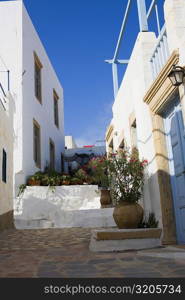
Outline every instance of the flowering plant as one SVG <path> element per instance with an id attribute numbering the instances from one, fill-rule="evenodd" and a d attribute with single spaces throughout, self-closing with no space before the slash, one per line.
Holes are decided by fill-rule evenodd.
<path id="1" fill-rule="evenodd" d="M 120 154 L 115 155 L 113 154 L 109 162 L 109 170 L 111 177 L 111 188 L 112 194 L 114 201 L 118 204 L 124 201 L 124 202 L 137 203 L 141 197 L 142 193 L 142 189 L 144 184 L 144 170 L 148 162 L 145 160 L 140 161 L 139 158 L 138 152 L 135 147 L 130 154 L 128 150 L 123 150 L 118 153 Z"/>
<path id="2" fill-rule="evenodd" d="M 108 170 L 109 164 L 109 162 L 106 156 L 100 156 L 92 158 L 89 162 L 88 165 L 88 167 L 90 172 L 96 182 L 99 186 L 100 187 L 108 189 L 110 185 L 110 179 Z"/>

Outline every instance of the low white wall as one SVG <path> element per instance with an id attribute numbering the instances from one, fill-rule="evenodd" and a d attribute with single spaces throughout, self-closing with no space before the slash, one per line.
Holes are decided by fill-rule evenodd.
<path id="1" fill-rule="evenodd" d="M 78 185 L 74 186 L 61 186 L 52 188 L 36 186 L 32 187 L 27 187 L 23 194 L 16 198 L 14 204 L 15 227 L 19 229 L 28 228 L 46 228 L 55 227 L 59 228 L 70 227 L 109 227 L 116 226 L 112 216 L 113 212 L 113 208 L 109 208 L 101 209 L 100 200 L 100 193 L 98 190 L 98 186 L 92 185 Z"/>

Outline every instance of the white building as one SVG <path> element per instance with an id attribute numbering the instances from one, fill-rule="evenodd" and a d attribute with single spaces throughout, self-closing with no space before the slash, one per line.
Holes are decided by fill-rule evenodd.
<path id="1" fill-rule="evenodd" d="M 136 146 L 138 147 L 140 158 L 146 158 L 149 162 L 145 183 L 143 204 L 146 215 L 150 212 L 154 212 L 159 224 L 163 229 L 163 244 L 180 243 L 185 243 L 185 159 L 184 119 L 185 113 L 185 87 L 183 83 L 179 87 L 172 85 L 168 76 L 174 65 L 185 67 L 185 0 L 165 0 L 164 7 L 165 23 L 158 37 L 152 32 L 146 30 L 146 18 L 143 26 L 140 14 L 140 24 L 145 28 L 139 32 L 125 73 L 120 87 L 115 99 L 113 106 L 113 118 L 106 132 L 106 147 L 109 152 L 115 151 L 125 146 L 131 147 Z M 145 17 L 145 12 L 143 9 L 143 17 Z"/>
<path id="2" fill-rule="evenodd" d="M 49 165 L 59 171 L 61 171 L 61 155 L 64 151 L 64 129 L 63 106 L 63 90 L 44 48 L 34 27 L 22 1 L 0 1 L 0 54 L 6 62 L 7 70 L 10 70 L 10 90 L 15 100 L 15 115 L 14 128 L 15 132 L 14 153 L 14 165 L 15 185 L 16 187 L 25 182 L 26 178 L 37 171 L 42 170 Z"/>
<path id="3" fill-rule="evenodd" d="M 77 148 L 65 149 L 65 154 L 64 158 L 65 164 L 65 172 L 70 172 L 70 170 L 74 170 L 79 168 L 83 165 L 88 163 L 90 159 L 94 158 L 92 157 L 102 156 L 106 155 L 106 147 L 104 146 L 95 146 L 91 145 L 93 146 L 86 146 Z"/>
<path id="4" fill-rule="evenodd" d="M 13 131 L 13 126 L 14 106 L 14 102 L 12 97 L 10 93 L 6 95 L 4 92 L 2 81 L 0 79 L 0 230 L 7 229 L 13 227 L 13 136 L 14 138 Z"/>
<path id="5" fill-rule="evenodd" d="M 77 148 L 76 142 L 75 141 L 73 137 L 74 136 L 65 136 L 65 149 L 70 149 Z"/>

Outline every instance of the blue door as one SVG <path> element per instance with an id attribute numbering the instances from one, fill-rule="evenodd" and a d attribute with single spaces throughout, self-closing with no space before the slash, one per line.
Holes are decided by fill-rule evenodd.
<path id="1" fill-rule="evenodd" d="M 178 244 L 185 244 L 185 131 L 182 113 L 180 102 L 177 95 L 173 101 L 172 105 L 166 110 L 164 117 L 168 151 L 170 172 L 173 197 L 175 217 L 176 221 L 177 238 Z"/>

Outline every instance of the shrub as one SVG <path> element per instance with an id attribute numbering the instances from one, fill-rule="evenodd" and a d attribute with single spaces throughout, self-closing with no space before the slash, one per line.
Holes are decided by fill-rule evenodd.
<path id="1" fill-rule="evenodd" d="M 100 187 L 105 188 L 109 188 L 110 184 L 109 167 L 109 161 L 106 156 L 100 156 L 91 159 L 88 164 L 88 168 L 90 169 L 90 173 L 95 183 L 96 182 L 99 186 Z"/>
<path id="2" fill-rule="evenodd" d="M 138 156 L 138 152 L 135 148 L 130 154 L 128 150 L 123 150 L 118 153 L 120 154 L 113 154 L 109 161 L 109 170 L 111 178 L 111 191 L 115 204 L 118 204 L 122 202 L 129 202 L 134 203 L 138 202 L 141 197 L 142 193 L 142 189 L 144 184 L 144 169 L 148 162 L 145 160 L 140 161 Z"/>
<path id="3" fill-rule="evenodd" d="M 145 219 L 138 225 L 138 228 L 156 228 L 158 227 L 158 223 L 160 223 L 156 220 L 155 215 L 153 212 L 150 212 L 147 219 L 147 217 L 143 218 Z"/>

